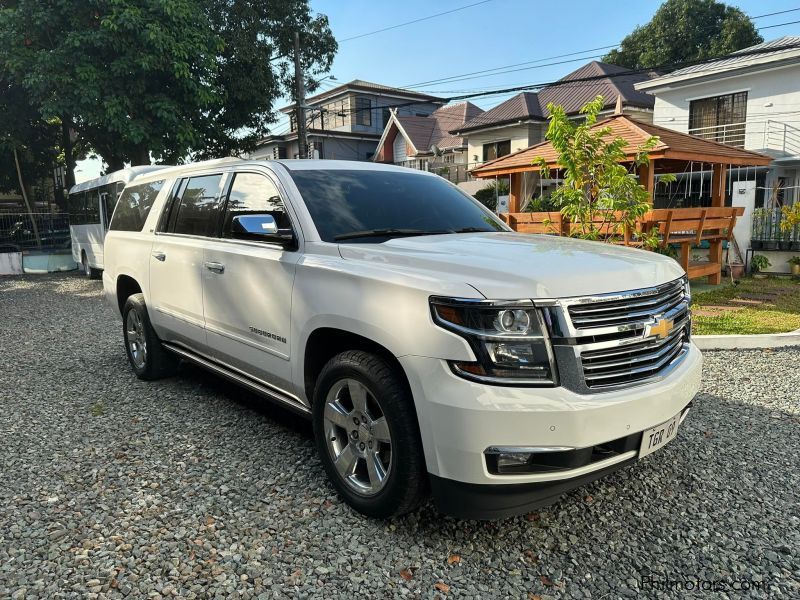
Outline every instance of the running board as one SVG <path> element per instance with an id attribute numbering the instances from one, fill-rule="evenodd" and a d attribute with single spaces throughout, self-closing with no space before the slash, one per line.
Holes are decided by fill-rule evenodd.
<path id="1" fill-rule="evenodd" d="M 205 369 L 223 377 L 254 392 L 305 416 L 311 416 L 310 409 L 298 401 L 259 381 L 243 374 L 238 373 L 220 364 L 174 344 L 161 342 L 165 348 L 183 358 Z"/>

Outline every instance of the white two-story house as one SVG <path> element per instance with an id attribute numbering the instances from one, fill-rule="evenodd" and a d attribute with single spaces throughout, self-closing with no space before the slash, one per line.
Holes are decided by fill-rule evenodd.
<path id="1" fill-rule="evenodd" d="M 658 125 L 718 142 L 773 156 L 773 161 L 768 167 L 728 169 L 727 204 L 744 207 L 744 216 L 738 220 L 734 232 L 741 254 L 749 247 L 755 252 L 770 251 L 777 253 L 768 257 L 776 271 L 788 271 L 785 261 L 797 253 L 800 246 L 800 232 L 786 232 L 778 226 L 782 218 L 780 207 L 800 201 L 800 36 L 785 36 L 740 51 L 720 60 L 684 68 L 651 80 L 636 84 L 636 89 L 655 96 L 653 122 Z M 692 181 L 697 192 L 699 167 L 701 180 L 705 174 L 702 156 L 698 156 Z"/>
<path id="2" fill-rule="evenodd" d="M 775 160 L 770 167 L 739 173 L 734 170 L 731 177 L 738 181 L 745 180 L 756 182 L 756 205 L 769 204 L 774 201 L 791 202 L 798 198 L 800 158 L 800 36 L 786 36 L 739 51 L 742 56 L 733 56 L 717 61 L 684 68 L 663 76 L 636 84 L 636 89 L 655 95 L 654 123 L 672 129 L 772 156 Z"/>
<path id="3" fill-rule="evenodd" d="M 315 158 L 371 161 L 386 125 L 390 121 L 392 106 L 398 115 L 424 117 L 428 116 L 445 102 L 442 98 L 412 91 L 359 80 L 355 80 L 307 98 L 306 123 L 309 153 Z M 288 133 L 271 135 L 259 141 L 259 146 L 250 156 L 255 159 L 298 158 L 297 129 L 295 119 L 295 104 L 280 109 L 289 117 L 290 127 Z"/>

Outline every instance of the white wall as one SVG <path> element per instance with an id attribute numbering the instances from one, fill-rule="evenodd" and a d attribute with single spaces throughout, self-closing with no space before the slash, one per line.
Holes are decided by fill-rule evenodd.
<path id="1" fill-rule="evenodd" d="M 777 156 L 800 156 L 800 76 L 800 64 L 788 67 L 755 73 L 743 74 L 685 86 L 673 90 L 655 92 L 654 123 L 677 131 L 688 132 L 689 102 L 695 99 L 744 91 L 748 92 L 745 148 Z M 783 152 L 783 130 L 784 124 L 788 129 L 787 151 Z M 767 120 L 773 122 L 767 131 Z M 793 145 L 791 140 L 798 140 Z"/>
<path id="2" fill-rule="evenodd" d="M 543 140 L 543 125 L 538 123 L 500 127 L 485 131 L 471 132 L 467 134 L 468 144 L 467 160 L 471 169 L 483 162 L 483 145 L 487 143 L 507 140 L 511 141 L 511 152 L 517 152 Z"/>

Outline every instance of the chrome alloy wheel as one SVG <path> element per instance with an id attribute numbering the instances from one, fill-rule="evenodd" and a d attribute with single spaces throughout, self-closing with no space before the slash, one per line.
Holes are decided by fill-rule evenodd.
<path id="1" fill-rule="evenodd" d="M 377 400 L 364 385 L 354 379 L 346 378 L 338 381 L 332 386 L 326 397 L 324 411 L 324 426 L 328 451 L 338 473 L 352 490 L 363 496 L 373 496 L 382 490 L 388 478 L 391 466 L 392 452 L 391 439 L 387 420 Z"/>
<path id="2" fill-rule="evenodd" d="M 136 368 L 140 369 L 145 366 L 147 359 L 147 345 L 142 318 L 135 309 L 128 311 L 126 322 L 126 336 L 131 358 Z"/>

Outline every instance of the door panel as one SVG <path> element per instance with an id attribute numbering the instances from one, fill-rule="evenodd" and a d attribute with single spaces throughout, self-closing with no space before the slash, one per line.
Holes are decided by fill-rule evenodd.
<path id="1" fill-rule="evenodd" d="M 160 221 L 164 221 L 164 214 L 169 215 L 169 220 L 155 238 L 150 257 L 150 303 L 154 309 L 151 317 L 156 330 L 163 339 L 181 343 L 196 351 L 207 354 L 206 334 L 204 320 L 203 291 L 204 248 L 218 224 L 220 198 L 225 176 L 220 174 L 193 177 L 182 181 L 175 186 L 175 193 L 165 208 Z"/>
<path id="2" fill-rule="evenodd" d="M 202 278 L 201 272 L 204 255 L 202 239 L 160 234 L 156 238 L 153 244 L 150 259 L 150 304 L 153 309 L 150 314 L 154 327 L 162 339 L 181 343 L 201 352 L 206 352 L 206 339 L 204 325 Z"/>
<path id="3" fill-rule="evenodd" d="M 291 297 L 298 254 L 254 243 L 220 240 L 210 242 L 206 245 L 204 262 L 210 266 L 203 268 L 204 311 L 208 343 L 212 357 L 246 372 L 257 378 L 291 392 L 290 340 Z"/>
<path id="4" fill-rule="evenodd" d="M 281 229 L 292 229 L 276 184 L 264 174 L 241 172 L 234 175 L 223 211 L 221 238 L 208 241 L 205 250 L 203 276 L 205 318 L 209 347 L 215 358 L 292 393 L 290 355 L 292 290 L 299 253 L 286 250 L 276 245 L 257 241 L 232 239 L 232 220 L 234 216 L 270 213 Z"/>

